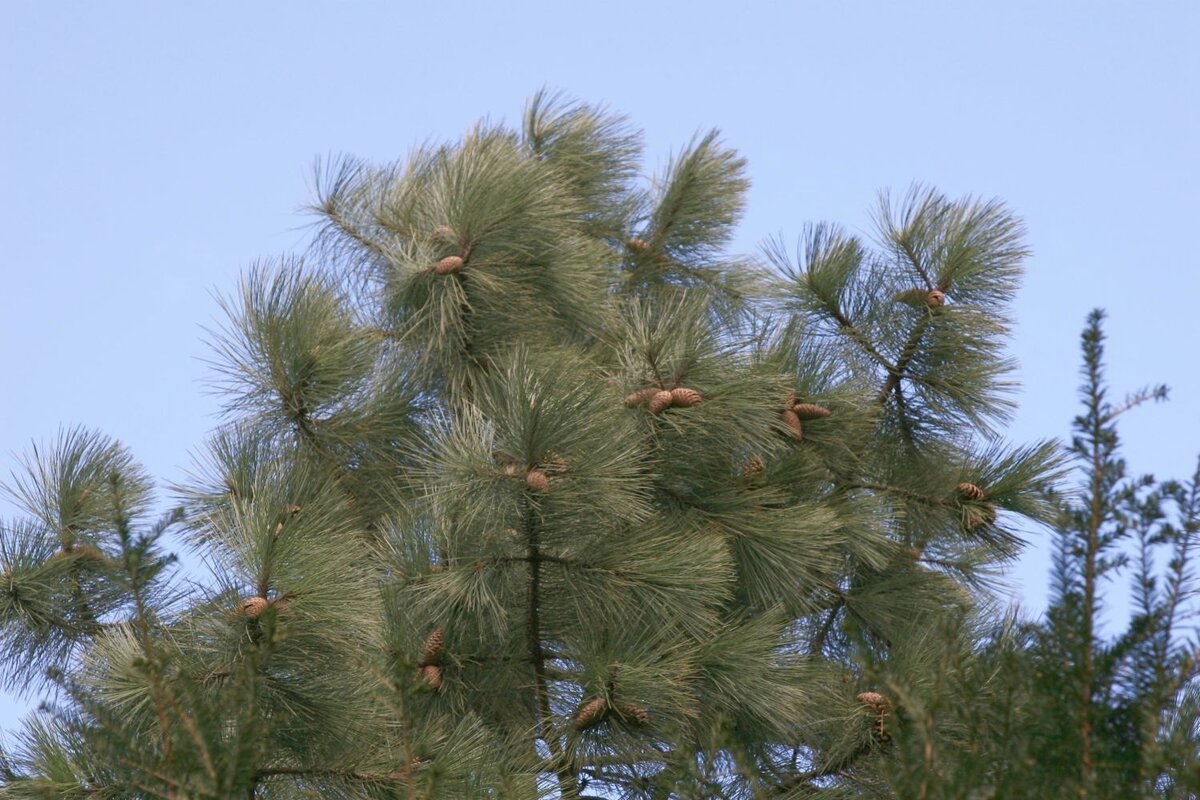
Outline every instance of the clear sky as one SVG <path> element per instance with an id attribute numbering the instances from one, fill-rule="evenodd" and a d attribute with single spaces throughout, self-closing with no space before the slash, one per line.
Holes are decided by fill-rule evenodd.
<path id="1" fill-rule="evenodd" d="M 1122 426 L 1132 470 L 1188 476 L 1200 451 L 1199 266 L 1192 239 L 1200 229 L 1200 6 L 1196 0 L 740 2 L 333 2 L 48 2 L 5 0 L 0 18 L 0 477 L 29 445 L 74 422 L 101 429 L 125 442 L 162 482 L 178 479 L 215 419 L 217 400 L 205 391 L 203 326 L 219 320 L 213 293 L 229 293 L 247 263 L 304 246 L 313 160 L 331 152 L 391 161 L 422 141 L 452 139 L 479 117 L 516 120 L 526 98 L 543 85 L 623 111 L 645 130 L 652 169 L 699 130 L 716 126 L 748 158 L 753 184 L 737 247 L 750 252 L 769 235 L 794 239 L 806 221 L 830 220 L 863 230 L 877 190 L 923 180 L 950 193 L 1001 197 L 1026 220 L 1034 254 L 1015 310 L 1022 407 L 1008 435 L 1015 440 L 1064 436 L 1076 409 L 1078 334 L 1091 307 L 1109 309 L 1109 374 L 1117 395 L 1147 383 L 1171 384 L 1173 402 L 1133 413 Z M 1047 565 L 1044 537 L 1034 540 L 1012 578 L 1014 595 L 1034 614 L 1045 605 Z M 0 729 L 12 729 L 25 702 L 0 696 Z"/>

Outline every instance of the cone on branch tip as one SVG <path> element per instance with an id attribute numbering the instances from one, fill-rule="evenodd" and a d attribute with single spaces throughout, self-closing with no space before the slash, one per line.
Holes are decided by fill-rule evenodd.
<path id="1" fill-rule="evenodd" d="M 648 243 L 640 238 L 634 237 L 627 240 L 626 245 L 629 250 L 635 252 L 646 252 L 650 249 Z"/>
<path id="2" fill-rule="evenodd" d="M 464 266 L 464 260 L 459 256 L 451 255 L 440 260 L 434 269 L 435 273 L 439 275 L 445 275 L 457 272 Z"/>
<path id="3" fill-rule="evenodd" d="M 925 298 L 926 304 L 930 307 L 941 307 L 945 305 L 946 296 L 944 292 L 938 289 L 934 289 L 926 293 Z"/>
<path id="4" fill-rule="evenodd" d="M 528 488 L 533 491 L 539 493 L 547 493 L 550 489 L 550 482 L 548 476 L 540 470 L 536 469 L 531 469 L 526 475 L 525 481 Z"/>
<path id="5" fill-rule="evenodd" d="M 575 718 L 574 726 L 577 731 L 582 731 L 599 724 L 608 715 L 609 707 L 606 698 L 600 697 L 592 700 L 583 706 L 578 712 Z"/>
<path id="6" fill-rule="evenodd" d="M 956 490 L 964 499 L 972 501 L 982 501 L 986 499 L 986 494 L 978 485 L 968 482 L 963 482 L 956 485 Z"/>
<path id="7" fill-rule="evenodd" d="M 812 420 L 824 418 L 830 416 L 831 411 L 827 408 L 818 404 L 810 403 L 794 403 L 793 410 L 802 421 Z"/>

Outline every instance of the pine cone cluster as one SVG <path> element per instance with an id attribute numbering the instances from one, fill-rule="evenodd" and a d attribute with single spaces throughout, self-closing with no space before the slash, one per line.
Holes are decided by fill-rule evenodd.
<path id="1" fill-rule="evenodd" d="M 599 697 L 593 699 L 582 706 L 576 714 L 574 726 L 577 731 L 583 731 L 598 725 L 614 713 L 623 721 L 639 726 L 649 725 L 649 712 L 644 708 L 632 703 L 619 703 L 614 706 L 610 704 L 606 698 Z"/>
<path id="2" fill-rule="evenodd" d="M 650 387 L 633 392 L 625 397 L 624 402 L 625 407 L 634 407 L 646 403 L 651 413 L 656 415 L 669 408 L 673 407 L 686 408 L 700 405 L 705 400 L 698 390 L 686 387 L 677 387 L 669 390 L 660 388 Z"/>
<path id="3" fill-rule="evenodd" d="M 803 422 L 828 417 L 831 413 L 828 408 L 815 403 L 797 402 L 794 391 L 789 393 L 785 401 L 785 407 L 780 413 L 782 423 L 792 437 L 798 441 L 803 439 Z"/>
<path id="4" fill-rule="evenodd" d="M 423 648 L 421 661 L 419 665 L 421 675 L 425 682 L 436 691 L 440 691 L 444 685 L 442 664 L 444 653 L 445 632 L 443 628 L 437 628 L 426 639 Z"/>

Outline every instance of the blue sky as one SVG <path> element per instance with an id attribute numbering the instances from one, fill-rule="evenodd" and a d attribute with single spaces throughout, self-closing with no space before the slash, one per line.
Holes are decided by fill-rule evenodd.
<path id="1" fill-rule="evenodd" d="M 526 98 L 545 85 L 626 113 L 645 130 L 651 169 L 698 131 L 716 126 L 748 158 L 753 185 L 736 247 L 750 253 L 769 235 L 795 239 L 805 221 L 832 220 L 863 231 L 877 190 L 923 181 L 951 193 L 1000 197 L 1025 219 L 1034 255 L 1015 308 L 1021 408 L 1008 434 L 1015 441 L 1065 435 L 1076 408 L 1078 333 L 1091 307 L 1109 309 L 1109 375 L 1117 394 L 1156 381 L 1173 386 L 1172 403 L 1136 411 L 1122 426 L 1132 470 L 1189 476 L 1200 448 L 1200 370 L 1196 370 L 1200 268 L 1191 241 L 1200 211 L 1200 4 L 1190 0 L 1146 2 L 903 2 L 510 2 L 13 2 L 0 13 L 0 477 L 15 466 L 15 456 L 69 423 L 97 427 L 125 442 L 163 483 L 178 478 L 216 419 L 217 399 L 205 391 L 203 327 L 219 320 L 213 293 L 228 293 L 250 261 L 304 246 L 312 164 L 318 156 L 341 152 L 376 160 L 394 160 L 422 141 L 454 138 L 479 117 L 515 120 Z M 1034 540 L 1012 577 L 1015 595 L 1034 613 L 1044 605 L 1047 563 L 1045 541 Z M 12 729 L 25 703 L 0 696 L 0 729 Z"/>

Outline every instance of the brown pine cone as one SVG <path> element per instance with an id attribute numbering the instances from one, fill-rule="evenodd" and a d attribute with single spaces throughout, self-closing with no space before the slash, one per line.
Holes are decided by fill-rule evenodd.
<path id="1" fill-rule="evenodd" d="M 803 427 L 799 416 L 793 409 L 787 409 L 782 412 L 782 417 L 784 424 L 788 429 L 796 440 L 801 440 L 803 437 Z"/>
<path id="2" fill-rule="evenodd" d="M 946 296 L 944 292 L 938 289 L 934 289 L 925 294 L 925 302 L 930 307 L 942 307 L 945 303 Z"/>
<path id="3" fill-rule="evenodd" d="M 700 404 L 704 401 L 700 393 L 693 389 L 682 387 L 678 387 L 671 390 L 672 401 L 672 405 L 676 407 L 692 407 Z"/>
<path id="4" fill-rule="evenodd" d="M 673 404 L 673 397 L 672 392 L 665 390 L 658 390 L 649 398 L 649 409 L 652 414 L 658 414 Z"/>
<path id="5" fill-rule="evenodd" d="M 574 724 L 575 729 L 579 731 L 585 730 L 598 724 L 606 717 L 609 709 L 607 700 L 602 697 L 593 699 L 582 707 L 577 713 Z"/>
<path id="6" fill-rule="evenodd" d="M 637 705 L 630 703 L 623 703 L 617 706 L 617 713 L 626 721 L 643 727 L 649 723 L 649 716 L 646 709 Z"/>
<path id="7" fill-rule="evenodd" d="M 421 674 L 426 683 L 436 691 L 440 691 L 443 687 L 443 670 L 441 666 L 433 665 L 426 665 L 421 667 Z"/>
<path id="8" fill-rule="evenodd" d="M 986 494 L 979 486 L 968 482 L 958 483 L 956 487 L 957 492 L 964 498 L 971 501 L 981 501 L 986 499 Z"/>
<path id="9" fill-rule="evenodd" d="M 644 240 L 634 237 L 636 238 L 630 238 L 626 243 L 629 250 L 636 252 L 645 252 L 649 250 L 649 245 Z"/>
<path id="10" fill-rule="evenodd" d="M 464 260 L 458 256 L 447 256 L 439 261 L 433 270 L 439 275 L 446 275 L 459 271 L 464 265 Z"/>
<path id="11" fill-rule="evenodd" d="M 440 663 L 443 654 L 444 640 L 444 628 L 438 628 L 432 632 L 426 640 L 424 644 L 422 660 L 422 666 L 436 665 Z"/>
<path id="12" fill-rule="evenodd" d="M 534 492 L 545 493 L 550 490 L 550 483 L 549 479 L 544 472 L 536 469 L 531 469 L 526 476 L 526 486 Z"/>
<path id="13" fill-rule="evenodd" d="M 626 396 L 623 403 L 627 407 L 632 407 L 640 405 L 644 403 L 660 391 L 657 387 L 652 387 L 636 391 Z"/>
<path id="14" fill-rule="evenodd" d="M 792 408 L 801 420 L 811 420 L 823 418 L 830 416 L 830 411 L 825 407 L 817 404 L 809 403 L 796 403 Z"/>
<path id="15" fill-rule="evenodd" d="M 240 613 L 250 619 L 256 619 L 270 606 L 270 602 L 265 598 L 261 596 L 253 596 L 242 601 L 238 608 Z"/>
<path id="16" fill-rule="evenodd" d="M 761 457 L 754 455 L 746 463 L 743 469 L 743 477 L 749 477 L 763 473 L 765 470 L 765 465 Z"/>

